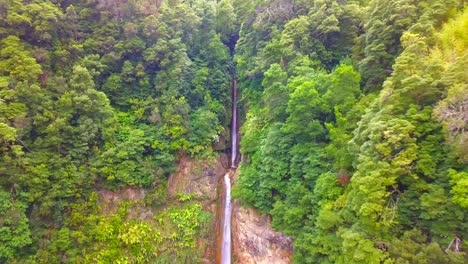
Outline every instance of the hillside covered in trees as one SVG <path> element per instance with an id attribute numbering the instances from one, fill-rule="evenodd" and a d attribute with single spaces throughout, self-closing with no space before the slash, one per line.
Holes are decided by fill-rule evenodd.
<path id="1" fill-rule="evenodd" d="M 198 240 L 209 232 L 211 216 L 193 196 L 181 194 L 175 201 L 166 194 L 167 176 L 174 172 L 179 158 L 186 155 L 194 159 L 212 159 L 227 153 L 231 112 L 231 80 L 238 79 L 242 161 L 232 195 L 243 204 L 271 216 L 273 227 L 294 239 L 293 262 L 299 263 L 468 263 L 468 134 L 468 14 L 462 0 L 78 0 L 0 0 L 0 263 L 199 263 L 202 254 Z M 148 194 L 139 205 L 123 201 L 114 212 L 103 212 L 98 195 L 99 190 L 120 190 L 127 187 L 141 188 Z M 150 208 L 155 212 L 151 220 L 131 218 L 132 210 L 138 207 Z"/>

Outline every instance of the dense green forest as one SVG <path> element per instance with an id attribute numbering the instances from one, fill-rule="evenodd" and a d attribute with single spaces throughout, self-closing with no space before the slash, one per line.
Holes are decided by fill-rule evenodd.
<path id="1" fill-rule="evenodd" d="M 411 0 L 339 1 L 318 0 L 314 1 L 270 1 L 241 29 L 236 58 L 246 112 L 242 133 L 241 149 L 243 160 L 236 194 L 244 203 L 271 215 L 274 227 L 294 237 L 294 262 L 299 263 L 467 263 L 466 254 L 450 248 L 445 252 L 452 239 L 468 239 L 468 138 L 464 131 L 468 128 L 468 70 L 468 16 L 461 1 L 417 1 Z"/>
<path id="2" fill-rule="evenodd" d="M 198 262 L 196 239 L 203 230 L 210 216 L 191 197 L 181 197 L 180 204 L 169 204 L 165 190 L 167 175 L 174 170 L 177 157 L 183 152 L 199 159 L 216 155 L 211 143 L 218 140 L 229 121 L 230 83 L 233 70 L 231 50 L 236 37 L 232 22 L 225 20 L 234 16 L 230 1 L 97 1 L 2 0 L 0 4 L 0 187 L 0 262 L 30 263 L 128 263 L 158 261 L 163 263 L 183 262 Z M 116 214 L 101 214 L 96 193 L 98 189 L 117 189 L 125 186 L 145 187 L 149 193 L 143 205 L 155 208 L 164 206 L 164 210 L 154 216 L 154 222 L 128 218 L 132 205 L 123 203 Z"/>
<path id="3" fill-rule="evenodd" d="M 230 87 L 232 78 L 237 78 L 240 96 L 242 161 L 233 195 L 244 204 L 271 216 L 273 228 L 294 238 L 293 262 L 298 263 L 464 263 L 468 260 L 468 169 L 468 29 L 468 14 L 461 0 L 77 0 L 0 0 L 0 263 L 199 263 L 201 255 L 196 239 L 210 232 L 211 215 L 192 197 L 181 194 L 176 200 L 166 195 L 167 176 L 175 170 L 178 158 L 185 154 L 195 159 L 210 159 L 224 154 L 228 145 L 231 102 Z M 103 212 L 97 192 L 102 189 L 117 190 L 129 186 L 145 189 L 148 194 L 142 202 L 123 201 L 113 213 Z M 136 207 L 152 208 L 155 212 L 151 221 L 130 217 Z"/>

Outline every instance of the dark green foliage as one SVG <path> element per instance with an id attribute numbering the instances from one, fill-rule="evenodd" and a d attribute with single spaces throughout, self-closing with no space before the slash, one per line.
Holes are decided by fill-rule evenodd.
<path id="1" fill-rule="evenodd" d="M 285 21 L 271 21 L 242 29 L 237 51 L 240 80 L 248 111 L 242 132 L 241 151 L 244 155 L 237 187 L 233 192 L 241 201 L 271 215 L 274 227 L 294 237 L 294 263 L 464 263 L 467 257 L 465 242 L 444 251 L 454 238 L 466 239 L 468 232 L 466 221 L 466 153 L 465 135 L 466 119 L 462 113 L 466 103 L 466 72 L 461 65 L 466 63 L 466 32 L 460 30 L 466 26 L 466 12 L 460 11 L 457 2 L 423 1 L 374 1 L 313 1 L 295 6 L 299 10 L 309 10 Z M 457 20 L 446 22 L 454 15 Z"/>
<path id="2" fill-rule="evenodd" d="M 73 215 L 77 201 L 87 200 L 91 192 L 99 188 L 117 189 L 132 186 L 155 190 L 146 203 L 147 207 L 167 205 L 168 201 L 164 188 L 168 174 L 174 170 L 177 156 L 186 152 L 194 158 L 208 158 L 216 154 L 212 148 L 229 122 L 229 105 L 231 76 L 234 72 L 231 55 L 237 38 L 239 25 L 231 1 L 156 1 L 120 2 L 78 1 L 73 3 L 60 1 L 40 1 L 24 2 L 16 1 L 0 1 L 0 184 L 2 205 L 0 225 L 1 237 L 0 262 L 93 262 L 117 260 L 137 261 L 126 253 L 134 257 L 143 256 L 146 261 L 154 260 L 154 247 L 159 238 L 152 235 L 154 228 L 144 223 L 124 223 L 126 219 L 110 215 L 98 216 L 99 212 L 91 208 L 80 208 L 80 214 L 88 216 L 78 221 Z M 188 226 L 178 241 L 183 244 L 176 251 L 166 252 L 168 256 L 174 254 L 187 261 L 197 261 L 198 255 L 192 253 L 199 233 L 197 227 Z M 192 215 L 204 217 L 198 205 L 193 204 L 187 215 L 177 218 L 181 208 L 173 208 L 175 216 L 168 216 L 178 228 L 191 221 Z M 95 236 L 108 224 L 114 228 L 112 237 L 100 238 Z M 131 233 L 132 239 L 124 237 Z"/>
<path id="3" fill-rule="evenodd" d="M 451 241 L 468 239 L 467 115 L 467 14 L 460 0 L 337 1 L 325 0 L 302 1 L 278 0 L 256 1 L 243 0 L 167 1 L 36 1 L 0 0 L 0 263 L 119 262 L 193 263 L 200 262 L 196 241 L 206 230 L 209 217 L 192 197 L 182 194 L 177 202 L 166 195 L 167 175 L 174 170 L 178 156 L 187 154 L 195 158 L 209 158 L 224 150 L 222 144 L 212 145 L 225 136 L 229 122 L 231 77 L 237 76 L 240 97 L 242 162 L 238 182 L 232 194 L 243 203 L 271 215 L 273 227 L 294 237 L 294 263 L 462 263 L 467 261 L 467 243 L 446 248 Z M 97 204 L 97 189 L 121 190 L 130 186 L 149 191 L 141 204 L 121 203 L 119 211 L 107 212 Z M 154 219 L 138 220 L 129 215 L 140 206 L 156 210 Z"/>
<path id="4" fill-rule="evenodd" d="M 22 248 L 32 243 L 31 236 L 27 218 L 25 214 L 26 205 L 7 192 L 0 190 L 0 243 L 0 260 L 10 258 L 18 254 Z"/>

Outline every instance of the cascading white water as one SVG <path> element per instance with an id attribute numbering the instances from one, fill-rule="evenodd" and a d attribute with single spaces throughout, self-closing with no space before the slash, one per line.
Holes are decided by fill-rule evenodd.
<path id="1" fill-rule="evenodd" d="M 236 79 L 234 78 L 232 82 L 232 114 L 231 135 L 231 168 L 236 168 L 237 166 L 236 161 L 237 157 L 238 137 L 238 131 L 237 124 L 238 126 L 237 117 L 237 96 Z"/>
<path id="2" fill-rule="evenodd" d="M 223 235 L 221 253 L 221 264 L 231 264 L 231 216 L 232 212 L 231 195 L 231 183 L 230 174 L 229 172 L 224 176 L 225 192 L 224 212 Z M 237 166 L 236 162 L 237 158 L 238 139 L 237 104 L 237 97 L 236 80 L 237 79 L 233 78 L 232 83 L 232 112 L 231 135 L 231 169 L 234 170 Z"/>
<path id="3" fill-rule="evenodd" d="M 231 185 L 229 171 L 224 177 L 225 189 L 226 193 L 225 198 L 224 215 L 223 234 L 222 247 L 222 251 L 221 256 L 222 254 L 221 264 L 231 264 L 231 214 L 232 210 L 231 201 Z"/>

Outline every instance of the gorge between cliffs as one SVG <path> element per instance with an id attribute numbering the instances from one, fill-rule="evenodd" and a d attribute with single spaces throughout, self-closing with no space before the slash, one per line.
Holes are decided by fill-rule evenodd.
<path id="1" fill-rule="evenodd" d="M 238 129 L 237 106 L 237 81 L 235 77 L 233 77 L 231 83 L 232 118 L 231 123 L 231 163 L 230 170 L 225 174 L 224 179 L 224 212 L 222 240 L 221 255 L 221 264 L 230 264 L 231 262 L 232 256 L 231 252 L 232 248 L 231 243 L 231 221 L 232 211 L 231 188 L 231 177 L 235 172 L 237 167 L 238 153 L 238 140 L 239 136 Z"/>
<path id="2" fill-rule="evenodd" d="M 0 264 L 33 263 L 277 264 L 438 263 L 468 264 L 468 54 L 468 9 L 462 0 L 151 0 L 0 0 Z"/>
<path id="3" fill-rule="evenodd" d="M 222 185 L 218 200 L 219 206 L 223 210 L 218 210 L 219 216 L 217 222 L 222 228 L 217 229 L 220 234 L 216 235 L 221 238 L 218 241 L 216 263 L 224 264 L 237 263 L 272 263 L 285 264 L 291 262 L 292 252 L 292 239 L 279 232 L 275 232 L 271 227 L 271 219 L 269 216 L 260 214 L 253 209 L 248 209 L 242 208 L 238 202 L 232 201 L 231 194 L 231 190 L 238 175 L 237 169 L 240 159 L 239 150 L 239 122 L 237 100 L 238 102 L 237 80 L 234 75 L 231 82 L 231 102 L 232 106 L 231 111 L 232 112 L 230 132 L 231 146 L 229 158 L 229 168 L 223 178 L 219 181 Z"/>
<path id="4" fill-rule="evenodd" d="M 176 171 L 169 177 L 167 193 L 171 196 L 177 196 L 181 193 L 198 197 L 202 197 L 200 201 L 204 209 L 212 214 L 212 224 L 209 229 L 207 237 L 200 239 L 197 243 L 199 248 L 204 252 L 202 262 L 206 264 L 235 263 L 249 264 L 260 263 L 268 264 L 273 263 L 284 264 L 291 263 L 292 253 L 292 239 L 279 232 L 274 231 L 271 226 L 271 218 L 267 215 L 262 215 L 252 208 L 244 208 L 235 199 L 231 201 L 230 189 L 235 186 L 241 168 L 237 168 L 240 160 L 238 148 L 239 136 L 238 130 L 239 126 L 238 110 L 236 106 L 237 96 L 236 81 L 234 77 L 231 82 L 232 110 L 230 144 L 222 143 L 231 147 L 227 153 L 217 155 L 215 160 L 198 160 L 185 156 L 180 158 Z"/>

